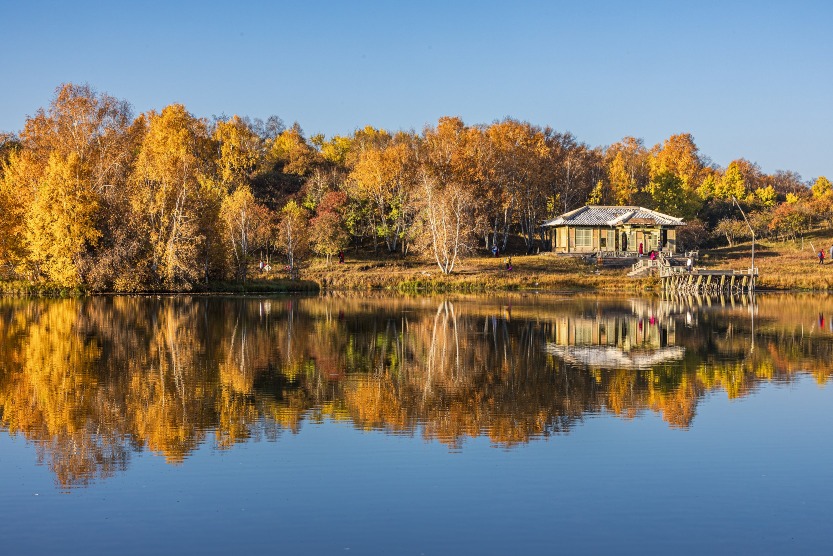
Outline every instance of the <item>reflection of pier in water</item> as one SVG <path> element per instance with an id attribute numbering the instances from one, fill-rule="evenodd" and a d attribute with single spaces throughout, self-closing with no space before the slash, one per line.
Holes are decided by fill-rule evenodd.
<path id="1" fill-rule="evenodd" d="M 694 293 L 689 294 L 663 291 L 659 306 L 661 314 L 667 315 L 682 314 L 692 310 L 701 310 L 713 308 L 726 309 L 744 308 L 751 307 L 756 310 L 755 294 L 723 295 L 702 295 Z"/>

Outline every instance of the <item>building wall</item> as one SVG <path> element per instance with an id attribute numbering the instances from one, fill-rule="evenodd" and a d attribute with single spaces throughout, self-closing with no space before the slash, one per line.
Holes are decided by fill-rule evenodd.
<path id="1" fill-rule="evenodd" d="M 623 232 L 627 235 L 627 252 L 638 252 L 640 242 L 643 244 L 643 253 L 648 254 L 652 249 L 657 250 L 662 249 L 662 233 L 660 228 L 648 228 L 644 227 L 632 228 L 628 226 L 612 228 L 604 227 L 583 227 L 561 226 L 554 229 L 553 234 L 553 251 L 563 253 L 592 253 L 602 251 L 622 251 L 621 237 Z M 676 230 L 669 227 L 666 231 L 666 251 L 676 253 Z M 578 245 L 576 239 L 577 229 L 591 231 L 591 245 Z M 605 247 L 600 246 L 604 237 Z"/>

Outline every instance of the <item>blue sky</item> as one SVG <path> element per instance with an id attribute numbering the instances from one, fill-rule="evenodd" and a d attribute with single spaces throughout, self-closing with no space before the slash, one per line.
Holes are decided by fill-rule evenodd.
<path id="1" fill-rule="evenodd" d="M 643 138 L 648 146 L 679 132 L 691 132 L 702 152 L 723 167 L 738 156 L 759 163 L 764 171 L 797 170 L 806 179 L 833 174 L 833 43 L 830 39 L 833 9 L 827 2 L 509 2 L 474 1 L 294 2 L 53 2 L 0 0 L 0 28 L 5 42 L 0 64 L 0 130 L 17 131 L 37 108 L 48 105 L 56 86 L 63 82 L 89 83 L 96 89 L 130 101 L 136 113 L 180 101 L 195 115 L 238 114 L 261 118 L 276 113 L 288 123 L 298 121 L 307 133 L 344 134 L 367 124 L 388 129 L 419 129 L 445 115 L 458 115 L 468 124 L 487 123 L 509 116 L 574 134 L 589 145 L 607 145 L 629 135 Z"/>

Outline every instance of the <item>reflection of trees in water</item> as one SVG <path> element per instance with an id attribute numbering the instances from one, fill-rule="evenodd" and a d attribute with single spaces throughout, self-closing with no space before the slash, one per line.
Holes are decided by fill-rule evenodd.
<path id="1" fill-rule="evenodd" d="M 537 298 L 530 304 L 521 297 L 396 298 L 216 299 L 107 297 L 84 300 L 0 300 L 0 417 L 9 431 L 38 443 L 39 457 L 53 469 L 61 485 L 78 485 L 127 467 L 131 451 L 149 448 L 176 464 L 213 435 L 214 446 L 222 449 L 253 438 L 275 439 L 284 431 L 298 432 L 304 420 L 343 419 L 361 428 L 422 435 L 458 448 L 465 438 L 486 435 L 495 444 L 507 446 L 566 431 L 586 414 L 607 411 L 628 418 L 646 410 L 658 411 L 671 426 L 689 427 L 699 399 L 709 390 L 724 389 L 732 398 L 750 392 L 762 380 L 785 380 L 798 370 L 810 371 L 822 382 L 831 375 L 831 332 L 798 320 L 779 324 L 783 313 L 798 319 L 799 310 L 759 305 L 756 351 L 750 355 L 751 331 L 745 308 L 696 312 L 694 318 L 650 300 L 622 301 Z M 682 359 L 631 370 L 596 363 L 576 364 L 547 351 L 547 345 L 595 347 L 644 354 L 671 347 L 683 351 Z"/>

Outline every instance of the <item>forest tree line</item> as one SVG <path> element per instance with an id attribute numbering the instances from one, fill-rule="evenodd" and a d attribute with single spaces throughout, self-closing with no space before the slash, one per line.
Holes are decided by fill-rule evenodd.
<path id="1" fill-rule="evenodd" d="M 98 290 L 137 291 L 153 289 L 188 290 L 200 283 L 223 280 L 246 281 L 251 265 L 263 256 L 280 258 L 292 277 L 312 255 L 328 259 L 348 247 L 400 256 L 413 254 L 433 261 L 447 274 L 463 256 L 495 246 L 505 252 L 511 236 L 520 238 L 527 252 L 542 246 L 540 223 L 585 204 L 639 205 L 687 219 L 679 238 L 684 247 L 695 247 L 716 236 L 733 243 L 750 233 L 731 201 L 738 198 L 758 235 L 791 239 L 816 224 L 833 224 L 833 184 L 823 176 L 805 184 L 796 172 L 763 173 L 757 165 L 741 158 L 720 169 L 701 153 L 690 134 L 677 134 L 648 149 L 640 138 L 627 137 L 607 147 L 590 147 L 569 134 L 507 118 L 488 125 L 467 125 L 456 117 L 445 117 L 420 132 L 392 132 L 367 126 L 348 135 L 306 137 L 298 124 L 287 127 L 275 115 L 265 120 L 234 117 L 197 118 L 178 103 L 134 116 L 128 103 L 79 84 L 60 85 L 50 105 L 28 118 L 20 133 L 0 135 L 0 277 Z"/>

